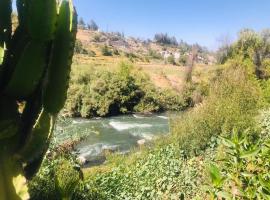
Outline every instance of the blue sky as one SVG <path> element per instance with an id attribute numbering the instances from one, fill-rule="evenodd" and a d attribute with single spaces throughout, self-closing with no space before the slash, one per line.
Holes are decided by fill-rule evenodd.
<path id="1" fill-rule="evenodd" d="M 224 35 L 229 35 L 233 38 L 241 28 L 249 27 L 258 30 L 270 27 L 270 0 L 74 0 L 79 16 L 83 17 L 86 22 L 91 19 L 95 20 L 102 30 L 107 31 L 118 31 L 123 32 L 127 35 L 145 38 L 153 38 L 154 34 L 158 32 L 166 32 L 190 43 L 197 42 L 212 49 L 218 45 L 217 39 Z"/>
<path id="2" fill-rule="evenodd" d="M 251 28 L 258 31 L 265 28 L 270 28 L 270 0 L 73 0 L 79 14 L 87 23 L 91 19 L 95 20 L 101 29 L 105 31 L 116 31 L 123 32 L 128 36 L 133 36 L 146 39 L 151 38 L 157 33 L 163 32 L 176 37 L 178 40 L 182 39 L 190 43 L 198 43 L 212 49 L 218 48 L 218 39 L 225 35 L 233 39 L 236 38 L 237 32 L 242 28 Z"/>

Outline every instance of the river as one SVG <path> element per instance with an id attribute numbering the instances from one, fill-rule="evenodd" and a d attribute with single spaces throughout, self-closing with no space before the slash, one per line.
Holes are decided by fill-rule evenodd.
<path id="1" fill-rule="evenodd" d="M 165 135 L 169 133 L 169 126 L 167 114 L 163 113 L 164 114 L 142 115 L 126 115 L 106 118 L 86 119 L 76 118 L 58 122 L 56 128 L 56 136 L 57 140 L 62 141 L 78 136 L 78 137 L 82 136 L 85 138 L 75 146 L 75 152 L 79 158 L 85 159 L 89 165 L 97 164 L 98 160 L 103 163 L 104 152 L 108 151 L 112 152 L 125 153 L 129 152 L 133 148 L 143 143 L 146 143 L 162 135 Z"/>

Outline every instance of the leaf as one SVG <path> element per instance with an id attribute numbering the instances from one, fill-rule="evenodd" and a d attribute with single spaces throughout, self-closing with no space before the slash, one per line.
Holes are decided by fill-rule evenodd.
<path id="1" fill-rule="evenodd" d="M 266 181 L 262 178 L 264 177 L 259 176 L 259 181 L 262 186 L 266 189 L 267 189 L 267 190 L 270 194 L 270 181 Z"/>
<path id="2" fill-rule="evenodd" d="M 243 153 L 241 153 L 240 158 L 245 158 L 255 156 L 259 154 L 257 153 L 259 153 L 261 149 L 259 148 L 254 149 L 249 151 L 247 151 Z"/>
<path id="3" fill-rule="evenodd" d="M 251 173 L 242 172 L 241 175 L 245 177 L 253 177 L 255 175 Z"/>
<path id="4" fill-rule="evenodd" d="M 221 142 L 222 140 L 223 145 L 227 146 L 225 147 L 235 148 L 236 145 L 230 140 L 226 138 L 220 136 Z"/>
<path id="5" fill-rule="evenodd" d="M 232 195 L 230 193 L 223 191 L 219 192 L 217 194 L 218 198 L 219 197 L 227 199 L 232 199 Z"/>
<path id="6" fill-rule="evenodd" d="M 222 175 L 221 174 L 217 166 L 213 165 L 215 164 L 210 164 L 209 169 L 210 176 L 212 181 L 213 185 L 217 187 L 221 186 L 221 185 L 223 181 Z"/>

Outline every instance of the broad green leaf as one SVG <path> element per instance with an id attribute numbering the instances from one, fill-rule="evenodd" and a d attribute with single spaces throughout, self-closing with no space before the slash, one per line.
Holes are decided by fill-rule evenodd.
<path id="1" fill-rule="evenodd" d="M 259 153 L 261 149 L 259 148 L 258 148 L 245 152 L 241 153 L 240 158 L 246 158 L 258 155 L 258 153 Z"/>
<path id="2" fill-rule="evenodd" d="M 218 187 L 222 184 L 223 180 L 222 176 L 217 166 L 213 164 L 210 164 L 209 169 L 210 176 L 213 184 Z"/>

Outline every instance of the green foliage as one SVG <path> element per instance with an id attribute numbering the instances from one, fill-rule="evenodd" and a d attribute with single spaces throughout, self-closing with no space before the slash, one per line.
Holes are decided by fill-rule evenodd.
<path id="1" fill-rule="evenodd" d="M 185 55 L 181 55 L 179 59 L 179 61 L 180 65 L 184 65 L 183 66 L 187 65 L 188 59 L 189 58 Z"/>
<path id="2" fill-rule="evenodd" d="M 72 116 L 80 116 L 85 117 L 102 116 L 113 115 L 122 113 L 137 112 L 154 112 L 168 110 L 183 110 L 186 106 L 185 99 L 175 92 L 170 90 L 162 91 L 159 90 L 152 84 L 147 76 L 141 72 L 132 69 L 132 65 L 126 63 L 122 63 L 119 70 L 115 72 L 105 71 L 99 71 L 94 73 L 73 71 L 66 105 L 66 111 Z"/>
<path id="3" fill-rule="evenodd" d="M 187 88 L 189 94 L 182 94 L 191 97 L 190 93 L 196 90 L 207 96 L 202 103 L 177 119 L 171 118 L 171 129 L 172 135 L 160 139 L 148 148 L 143 148 L 126 156 L 122 155 L 113 155 L 108 158 L 106 165 L 98 168 L 90 169 L 85 175 L 85 180 L 80 182 L 74 190 L 72 199 L 182 199 L 214 199 L 220 197 L 231 199 L 233 194 L 240 199 L 265 199 L 262 195 L 268 189 L 269 175 L 269 168 L 267 162 L 269 158 L 269 139 L 270 115 L 268 110 L 262 112 L 259 118 L 254 118 L 259 114 L 258 110 L 265 105 L 260 83 L 246 67 L 251 63 L 232 62 L 221 71 L 218 71 L 209 89 L 204 85 L 192 85 Z M 73 71 L 76 75 L 72 81 L 72 96 L 80 99 L 73 108 L 79 109 L 84 106 L 78 102 L 90 102 L 83 99 L 85 94 L 84 88 L 95 88 L 89 94 L 99 93 L 93 99 L 98 97 L 100 102 L 103 96 L 112 91 L 107 88 L 113 88 L 108 79 L 109 76 L 113 84 L 117 84 L 118 91 L 121 96 L 117 100 L 121 99 L 124 104 L 123 108 L 127 108 L 125 100 L 131 101 L 134 90 L 139 92 L 141 97 L 133 109 L 151 110 L 160 108 L 159 106 L 178 109 L 187 102 L 186 98 L 177 97 L 174 91 L 165 91 L 166 97 L 160 93 L 150 84 L 147 76 L 139 71 L 134 71 L 130 65 L 122 63 L 119 72 L 106 72 L 108 77 L 102 76 L 103 73 L 99 75 L 100 79 L 84 71 Z M 53 194 L 56 190 L 52 188 L 43 180 L 38 180 L 31 192 L 39 194 Z M 41 193 L 42 189 L 37 185 L 48 187 L 50 191 Z M 249 126 L 254 134 L 245 131 Z M 129 89 L 122 89 L 122 81 Z M 256 134 L 258 130 L 263 130 L 261 135 Z M 183 102 L 177 107 L 175 101 Z M 208 178 L 207 167 L 210 173 Z"/>
<path id="4" fill-rule="evenodd" d="M 259 126 L 259 127 L 261 130 L 261 137 L 265 139 L 269 138 L 270 136 L 270 110 L 268 109 L 264 110 L 260 113 L 260 114 L 257 119 Z"/>
<path id="5" fill-rule="evenodd" d="M 80 40 L 76 40 L 75 45 L 74 52 L 78 54 L 86 54 L 87 56 L 88 52 L 83 46 L 82 42 Z"/>
<path id="6" fill-rule="evenodd" d="M 149 49 L 148 54 L 149 57 L 154 59 L 158 59 L 161 60 L 162 58 L 161 54 L 156 51 L 152 49 Z"/>
<path id="7" fill-rule="evenodd" d="M 253 65 L 252 67 L 258 79 L 265 79 L 269 78 L 269 67 L 270 45 L 270 39 L 269 30 L 263 30 L 260 34 L 251 29 L 244 29 L 239 32 L 238 40 L 231 45 L 227 44 L 223 47 L 217 52 L 218 58 L 218 62 L 223 64 L 231 59 L 237 59 L 238 61 L 245 62 L 246 60 L 251 61 Z"/>
<path id="8" fill-rule="evenodd" d="M 261 82 L 261 85 L 263 93 L 264 98 L 266 102 L 270 103 L 270 79 L 266 80 L 262 80 Z"/>
<path id="9" fill-rule="evenodd" d="M 53 149 L 51 149 L 52 153 L 50 156 L 45 159 L 38 174 L 29 182 L 29 186 L 31 199 L 36 200 L 47 200 L 51 199 L 58 200 L 65 198 L 66 199 L 74 199 L 73 196 L 78 194 L 82 190 L 81 185 L 82 184 L 81 179 L 81 174 L 79 166 L 76 162 L 73 156 L 69 154 L 64 154 L 57 152 Z"/>
<path id="10" fill-rule="evenodd" d="M 209 192 L 213 198 L 238 199 L 269 199 L 270 195 L 270 187 L 269 182 L 270 178 L 269 173 L 270 143 L 269 139 L 266 140 L 253 134 L 250 134 L 248 131 L 241 133 L 234 131 L 230 139 L 221 138 L 222 145 L 220 147 L 221 155 L 216 159 L 221 161 L 217 162 L 219 169 L 215 166 L 210 169 L 212 183 Z"/>
<path id="11" fill-rule="evenodd" d="M 184 155 L 177 145 L 168 144 L 145 151 L 139 154 L 135 154 L 128 159 L 122 158 L 115 167 L 114 167 L 109 171 L 102 173 L 91 174 L 86 181 L 98 189 L 105 195 L 106 199 L 184 199 L 189 199 L 194 198 L 198 193 L 203 197 L 204 195 L 203 191 L 198 188 L 204 179 L 203 174 L 204 170 L 203 161 L 207 157 L 195 157 L 187 160 Z M 208 153 L 205 154 L 210 157 Z"/>
<path id="12" fill-rule="evenodd" d="M 176 65 L 175 59 L 173 55 L 172 55 L 168 57 L 167 60 L 168 63 L 174 65 Z"/>
<path id="13" fill-rule="evenodd" d="M 193 153 L 189 151 L 192 150 L 196 153 L 202 149 L 206 148 L 208 140 L 214 135 L 227 134 L 234 128 L 241 130 L 243 130 L 255 124 L 254 117 L 258 111 L 258 109 L 262 107 L 262 94 L 261 89 L 257 81 L 251 78 L 246 71 L 246 70 L 240 67 L 236 68 L 230 67 L 217 77 L 210 87 L 210 93 L 209 95 L 202 104 L 196 107 L 191 111 L 179 117 L 179 119 L 172 120 L 171 125 L 171 132 L 179 143 L 188 153 Z"/>
<path id="14" fill-rule="evenodd" d="M 107 45 L 105 45 L 101 48 L 101 52 L 103 56 L 112 56 L 112 52 Z"/>
<path id="15" fill-rule="evenodd" d="M 61 159 L 55 171 L 56 187 L 57 190 L 62 198 L 67 199 L 71 199 L 76 187 L 78 184 L 80 180 L 80 175 L 78 171 L 74 170 L 74 168 L 67 160 L 63 159 Z"/>

